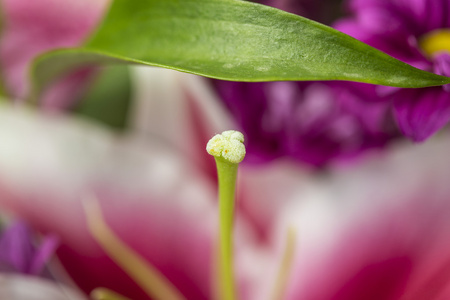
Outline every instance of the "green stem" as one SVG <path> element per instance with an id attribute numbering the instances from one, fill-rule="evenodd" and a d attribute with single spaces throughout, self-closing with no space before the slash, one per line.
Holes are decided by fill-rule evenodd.
<path id="1" fill-rule="evenodd" d="M 246 151 L 244 144 L 244 137 L 242 133 L 233 130 L 229 130 L 216 135 L 210 139 L 206 146 L 207 152 L 215 157 L 218 175 L 219 193 L 220 226 L 219 257 L 219 288 L 221 300 L 235 300 L 236 296 L 234 275 L 233 268 L 233 228 L 235 192 L 238 164 L 244 159 Z"/>
<path id="2" fill-rule="evenodd" d="M 215 157 L 218 173 L 219 195 L 220 223 L 219 267 L 220 285 L 222 300 L 235 300 L 236 298 L 233 262 L 233 224 L 234 214 L 235 192 L 236 181 L 237 175 L 238 163 L 231 163 L 220 157 Z"/>

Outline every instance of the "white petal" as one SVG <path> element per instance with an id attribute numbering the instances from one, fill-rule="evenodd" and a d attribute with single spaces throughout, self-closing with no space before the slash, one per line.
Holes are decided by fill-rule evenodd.
<path id="1" fill-rule="evenodd" d="M 73 289 L 56 282 L 37 277 L 17 275 L 0 274 L 0 299 L 11 300 L 88 300 L 85 296 L 79 292 Z"/>

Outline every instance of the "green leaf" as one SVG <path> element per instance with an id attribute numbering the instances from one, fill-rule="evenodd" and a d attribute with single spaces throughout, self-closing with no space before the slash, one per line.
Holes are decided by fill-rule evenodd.
<path id="1" fill-rule="evenodd" d="M 310 20 L 269 7 L 249 2 L 236 0 L 115 0 L 107 16 L 97 32 L 83 47 L 50 52 L 36 59 L 32 72 L 35 93 L 55 77 L 75 66 L 96 62 L 105 63 L 115 63 L 124 62 L 163 67 L 214 78 L 236 81 L 326 80 L 345 80 L 401 87 L 422 87 L 440 85 L 450 83 L 450 78 L 444 77 L 416 69 L 329 27 Z"/>
<path id="2" fill-rule="evenodd" d="M 124 66 L 111 66 L 102 69 L 97 78 L 91 82 L 87 91 L 79 101 L 76 101 L 77 105 L 73 111 L 77 114 L 94 120 L 117 130 L 122 130 L 126 129 L 131 101 L 131 81 L 128 67 Z"/>
<path id="3" fill-rule="evenodd" d="M 6 102 L 4 103 L 10 102 L 12 101 L 10 95 L 10 93 L 6 87 L 6 83 L 4 77 L 4 69 L 1 65 L 0 68 L 0 103 Z M 5 21 L 3 9 L 2 5 L 0 5 L 0 35 L 1 37 L 4 33 Z"/>

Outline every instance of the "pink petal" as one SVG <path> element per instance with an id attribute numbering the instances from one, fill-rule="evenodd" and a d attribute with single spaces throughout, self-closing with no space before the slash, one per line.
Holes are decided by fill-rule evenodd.
<path id="1" fill-rule="evenodd" d="M 309 170 L 305 167 L 303 168 L 288 161 L 277 161 L 261 166 L 241 166 L 239 176 L 238 206 L 241 213 L 245 216 L 246 220 L 252 224 L 262 242 L 268 242 L 278 216 L 285 206 L 293 200 L 294 194 L 298 192 L 304 188 L 308 181 L 308 177 L 312 175 L 312 170 Z"/>
<path id="2" fill-rule="evenodd" d="M 59 236 L 62 246 L 58 252 L 59 258 L 69 273 L 84 291 L 89 291 L 96 287 L 103 286 L 114 290 L 133 299 L 146 299 L 135 284 L 104 254 L 87 230 L 83 211 L 80 202 L 89 193 L 93 193 L 99 200 L 108 224 L 124 241 L 152 263 L 190 299 L 206 299 L 210 296 L 211 280 L 211 255 L 215 241 L 215 203 L 210 200 L 216 198 L 214 188 L 206 178 L 199 173 L 194 165 L 182 160 L 183 156 L 172 150 L 163 142 L 148 143 L 129 140 L 121 140 L 110 134 L 87 124 L 74 124 L 53 118 L 40 118 L 21 112 L 1 111 L 2 143 L 0 147 L 0 190 L 2 205 L 14 211 L 44 233 L 51 232 Z"/>
<path id="3" fill-rule="evenodd" d="M 62 245 L 56 253 L 69 274 L 82 289 L 88 292 L 96 287 L 103 286 L 114 290 L 133 299 L 147 299 L 133 281 L 104 254 L 87 230 L 81 200 L 89 194 L 95 195 L 99 201 L 108 224 L 120 238 L 156 267 L 189 299 L 209 299 L 213 289 L 212 263 L 216 240 L 216 187 L 209 175 L 204 173 L 186 154 L 163 139 L 153 139 L 148 142 L 138 138 L 126 137 L 120 138 L 89 124 L 66 120 L 61 117 L 38 116 L 29 112 L 19 111 L 4 108 L 0 113 L 0 133 L 3 141 L 0 145 L 0 204 L 14 212 L 45 233 L 50 232 L 59 236 Z M 241 260 L 253 250 L 257 242 L 255 235 L 245 219 L 237 217 L 237 234 L 236 259 Z M 244 295 L 251 295 L 256 290 L 254 277 L 261 274 L 262 265 L 260 261 L 258 272 L 250 270 L 255 268 L 239 267 L 239 292 Z"/>
<path id="4" fill-rule="evenodd" d="M 449 249 L 450 231 L 450 188 L 448 184 L 450 159 L 448 155 L 450 148 L 449 136 L 443 136 L 442 140 L 435 139 L 424 145 L 413 147 L 404 145 L 388 155 L 378 156 L 360 166 L 344 171 L 336 171 L 321 180 L 312 183 L 310 191 L 299 194 L 297 199 L 303 201 L 286 208 L 285 215 L 280 217 L 279 235 L 283 234 L 289 225 L 297 228 L 298 249 L 294 263 L 286 299 L 346 300 L 359 299 L 447 299 L 450 295 L 449 291 L 450 253 Z"/>
<path id="5" fill-rule="evenodd" d="M 2 0 L 3 30 L 0 42 L 0 60 L 2 65 L 7 87 L 13 97 L 22 98 L 28 93 L 29 85 L 27 75 L 28 69 L 33 58 L 43 52 L 51 49 L 63 47 L 73 47 L 81 44 L 96 26 L 107 7 L 109 0 L 97 0 L 93 1 L 85 0 L 74 1 L 48 0 L 29 1 L 25 0 Z M 75 78 L 67 79 L 58 87 L 59 91 L 52 92 L 71 97 L 77 91 L 73 86 L 72 80 L 77 80 L 77 74 Z"/>

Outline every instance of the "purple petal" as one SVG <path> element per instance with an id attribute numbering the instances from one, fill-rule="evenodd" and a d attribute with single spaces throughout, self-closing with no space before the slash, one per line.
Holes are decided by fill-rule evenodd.
<path id="1" fill-rule="evenodd" d="M 15 271 L 23 273 L 28 273 L 30 262 L 33 259 L 34 249 L 31 241 L 32 237 L 31 231 L 26 223 L 19 221 L 9 226 L 4 232 L 0 240 L 0 263 L 6 267 L 4 268 L 11 268 Z"/>
<path id="2" fill-rule="evenodd" d="M 338 30 L 359 40 L 364 41 L 370 38 L 371 34 L 372 33 L 362 30 L 358 23 L 356 19 L 352 18 L 345 18 L 347 19 L 342 19 L 337 21 L 333 26 L 334 28 Z"/>
<path id="3" fill-rule="evenodd" d="M 442 53 L 434 57 L 435 67 L 434 71 L 438 74 L 445 76 L 450 76 L 450 55 L 447 53 Z"/>
<path id="4" fill-rule="evenodd" d="M 389 107 L 389 103 L 383 98 L 376 95 L 376 86 L 358 83 L 341 83 L 332 85 L 334 88 L 336 99 L 340 104 L 343 109 L 351 115 L 358 119 L 360 124 L 362 124 L 367 131 L 373 133 L 380 133 L 385 131 L 384 124 L 386 121 L 386 113 Z"/>
<path id="5" fill-rule="evenodd" d="M 359 21 L 352 19 L 344 19 L 335 23 L 333 27 L 363 42 L 407 63 L 416 65 L 421 64 L 428 66 L 422 54 L 415 48 L 416 42 L 413 35 L 408 32 L 393 32 L 385 29 L 388 29 L 380 25 L 381 29 L 376 32 L 369 28 L 365 28 Z M 386 21 L 382 21 L 383 25 Z"/>
<path id="6" fill-rule="evenodd" d="M 394 110 L 398 125 L 404 134 L 409 137 L 418 142 L 423 141 L 445 125 L 450 119 L 450 93 L 445 92 L 441 87 L 420 89 L 404 89 L 397 94 L 394 99 Z"/>
<path id="7" fill-rule="evenodd" d="M 345 18 L 337 22 L 334 27 L 366 43 L 410 64 L 419 64 L 427 59 L 418 50 L 417 41 L 422 35 L 433 29 L 426 29 L 432 26 L 427 24 L 426 18 L 429 5 L 421 3 L 424 1 L 391 1 L 383 0 L 371 1 L 364 0 L 360 1 L 352 1 L 350 5 L 355 15 L 349 18 Z"/>
<path id="8" fill-rule="evenodd" d="M 13 271 L 28 274 L 38 275 L 42 272 L 46 264 L 54 253 L 55 250 L 59 240 L 54 236 L 48 236 L 44 237 L 39 249 L 33 244 L 34 236 L 30 228 L 27 223 L 20 221 L 16 221 L 5 230 L 0 240 L 0 261 L 2 271 Z"/>
<path id="9" fill-rule="evenodd" d="M 447 53 L 441 53 L 434 58 L 435 65 L 434 66 L 434 72 L 441 75 L 446 76 L 450 76 L 450 55 Z M 444 90 L 448 92 L 450 92 L 450 84 L 448 84 L 443 86 Z"/>
<path id="10" fill-rule="evenodd" d="M 57 248 L 59 244 L 59 238 L 54 235 L 48 235 L 44 237 L 42 242 L 40 246 L 37 250 L 30 264 L 29 269 L 29 274 L 36 275 L 41 274 L 49 260 L 54 255 Z"/>
<path id="11" fill-rule="evenodd" d="M 431 61 L 421 53 L 418 42 L 423 35 L 437 28 L 447 28 L 450 11 L 450 3 L 446 0 L 433 1 L 429 0 L 355 0 L 350 2 L 350 7 L 355 15 L 351 18 L 344 19 L 338 22 L 335 27 L 392 56 L 418 68 L 428 71 L 433 71 L 433 61 Z M 446 92 L 450 89 L 447 85 L 444 89 L 437 88 L 418 90 L 401 90 L 393 94 L 392 88 L 379 88 L 380 95 L 386 97 L 392 94 L 395 114 L 398 125 L 404 134 L 416 141 L 422 141 L 446 124 L 450 119 L 449 96 Z M 450 74 L 450 59 L 448 54 L 442 54 L 434 58 L 434 72 L 445 75 Z"/>
<path id="12" fill-rule="evenodd" d="M 422 34 L 435 29 L 449 27 L 450 23 L 449 24 L 450 6 L 447 0 L 397 0 L 396 3 L 398 10 L 406 19 L 419 26 Z"/>
<path id="13" fill-rule="evenodd" d="M 423 25 L 426 30 L 429 31 L 440 28 L 447 28 L 450 24 L 449 18 L 450 12 L 450 5 L 448 0 L 415 0 L 414 2 L 421 2 L 422 6 L 417 11 L 417 17 L 425 21 Z"/>

